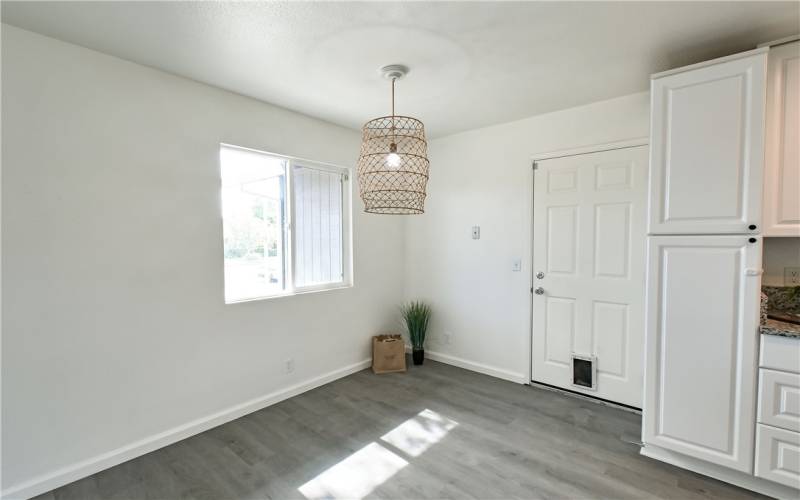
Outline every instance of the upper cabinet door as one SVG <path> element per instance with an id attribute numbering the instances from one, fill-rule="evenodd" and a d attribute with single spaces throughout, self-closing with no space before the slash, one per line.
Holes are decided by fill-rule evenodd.
<path id="1" fill-rule="evenodd" d="M 761 232 L 761 212 L 764 145 L 764 114 L 767 53 L 768 49 L 764 48 L 679 70 L 674 70 L 653 77 L 651 89 L 651 164 L 648 233 L 653 234 L 726 234 L 757 233 Z"/>
<path id="2" fill-rule="evenodd" d="M 775 47 L 770 50 L 769 55 L 767 85 L 767 106 L 764 205 L 764 236 L 800 236 L 800 41 Z"/>

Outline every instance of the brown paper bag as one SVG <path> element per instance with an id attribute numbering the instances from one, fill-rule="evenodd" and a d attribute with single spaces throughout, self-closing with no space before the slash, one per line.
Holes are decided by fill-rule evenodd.
<path id="1" fill-rule="evenodd" d="M 372 368 L 374 373 L 379 374 L 383 373 L 406 372 L 405 347 L 405 343 L 400 335 L 379 335 L 372 338 L 373 352 L 373 361 Z"/>

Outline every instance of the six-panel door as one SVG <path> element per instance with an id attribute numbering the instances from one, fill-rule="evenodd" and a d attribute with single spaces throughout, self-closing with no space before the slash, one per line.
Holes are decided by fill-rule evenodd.
<path id="1" fill-rule="evenodd" d="M 533 306 L 534 313 L 532 367 L 533 380 L 640 408 L 642 395 L 642 360 L 644 329 L 644 303 L 643 299 L 647 170 L 647 146 L 634 147 L 539 161 L 534 184 L 534 275 L 534 285 L 542 293 L 534 295 Z M 597 357 L 597 373 L 595 390 L 573 385 L 571 354 Z"/>
<path id="2" fill-rule="evenodd" d="M 643 419 L 643 441 L 648 445 L 654 445 L 748 473 L 752 473 L 755 407 L 761 254 L 761 239 L 744 235 L 726 236 L 653 236 L 648 239 L 648 270 L 646 323 L 645 396 Z"/>
<path id="3" fill-rule="evenodd" d="M 651 165 L 648 234 L 731 234 L 760 232 L 761 218 L 766 62 L 766 49 L 760 49 L 737 59 L 653 79 L 651 87 Z"/>

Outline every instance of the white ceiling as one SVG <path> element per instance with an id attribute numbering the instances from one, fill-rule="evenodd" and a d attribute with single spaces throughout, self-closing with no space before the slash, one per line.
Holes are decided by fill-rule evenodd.
<path id="1" fill-rule="evenodd" d="M 397 112 L 421 118 L 434 137 L 645 90 L 651 73 L 736 52 L 800 31 L 800 2 L 618 2 L 539 2 L 517 3 L 495 2 L 381 2 L 359 3 L 307 2 L 1 2 L 3 22 L 197 80 L 356 129 L 371 117 L 389 114 L 389 87 L 376 70 L 385 64 L 400 63 L 412 67 L 408 78 L 398 83 Z"/>

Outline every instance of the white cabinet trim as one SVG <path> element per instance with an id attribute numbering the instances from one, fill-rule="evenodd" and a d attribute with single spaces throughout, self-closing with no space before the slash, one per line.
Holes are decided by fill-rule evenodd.
<path id="1" fill-rule="evenodd" d="M 770 47 L 760 47 L 752 50 L 701 62 L 690 65 L 672 69 L 657 73 L 651 75 L 651 79 L 656 79 L 672 75 L 686 72 L 731 61 L 748 57 L 755 55 L 767 53 Z"/>

